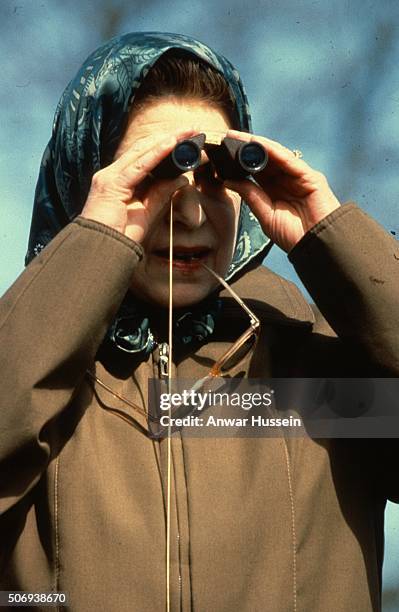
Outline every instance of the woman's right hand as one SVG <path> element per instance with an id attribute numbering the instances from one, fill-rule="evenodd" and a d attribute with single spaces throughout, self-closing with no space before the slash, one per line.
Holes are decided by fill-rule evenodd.
<path id="1" fill-rule="evenodd" d="M 89 195 L 81 213 L 82 217 L 100 222 L 120 232 L 138 243 L 142 243 L 152 223 L 162 211 L 175 191 L 186 184 L 187 180 L 184 176 L 180 176 L 175 179 L 148 181 L 146 187 L 152 190 L 152 198 L 143 197 L 147 190 L 142 188 L 145 180 L 151 172 L 173 149 L 178 142 L 195 134 L 195 130 L 189 130 L 185 129 L 173 134 L 152 136 L 138 141 L 131 147 L 120 155 L 114 162 L 93 175 Z M 151 207 L 147 204 L 151 200 Z"/>

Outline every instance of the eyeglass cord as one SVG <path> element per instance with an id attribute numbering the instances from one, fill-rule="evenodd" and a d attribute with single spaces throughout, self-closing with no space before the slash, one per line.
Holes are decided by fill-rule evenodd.
<path id="1" fill-rule="evenodd" d="M 171 521 L 171 407 L 169 406 L 169 413 L 167 439 L 167 514 L 166 537 L 166 611 L 170 612 L 170 561 Z M 173 363 L 173 347 L 172 343 L 173 329 L 173 195 L 170 200 L 169 229 L 169 318 L 168 333 L 169 353 L 168 376 L 168 391 L 170 396 L 171 390 L 171 363 Z"/>

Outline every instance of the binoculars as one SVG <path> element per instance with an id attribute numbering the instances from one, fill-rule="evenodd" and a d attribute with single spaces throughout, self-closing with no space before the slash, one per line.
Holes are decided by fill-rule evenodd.
<path id="1" fill-rule="evenodd" d="M 225 137 L 221 141 L 220 137 L 213 138 L 202 133 L 178 143 L 173 150 L 151 173 L 155 178 L 175 178 L 183 173 L 194 170 L 200 166 L 202 149 L 204 150 L 219 179 L 224 180 L 228 179 L 239 180 L 257 173 L 264 169 L 268 160 L 267 152 L 259 142 L 245 142 L 233 138 Z"/>

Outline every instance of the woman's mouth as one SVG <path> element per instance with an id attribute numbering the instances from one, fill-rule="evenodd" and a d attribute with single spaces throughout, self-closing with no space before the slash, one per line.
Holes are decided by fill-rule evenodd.
<path id="1" fill-rule="evenodd" d="M 173 249 L 173 267 L 182 270 L 194 270 L 201 267 L 201 263 L 206 261 L 211 251 L 210 248 L 201 246 L 195 247 L 174 246 Z M 169 264 L 169 248 L 154 250 L 153 254 L 165 264 Z"/>

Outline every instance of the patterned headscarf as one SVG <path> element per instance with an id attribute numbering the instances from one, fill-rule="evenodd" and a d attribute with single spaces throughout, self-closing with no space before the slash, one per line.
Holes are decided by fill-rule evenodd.
<path id="1" fill-rule="evenodd" d="M 238 73 L 226 58 L 217 54 L 204 44 L 186 36 L 173 34 L 137 32 L 124 35 L 112 39 L 89 56 L 62 95 L 55 114 L 52 135 L 42 159 L 36 190 L 26 264 L 46 246 L 56 234 L 81 212 L 88 195 L 93 174 L 110 163 L 124 133 L 135 94 L 152 66 L 165 52 L 174 49 L 184 50 L 209 64 L 222 74 L 229 85 L 236 107 L 240 126 L 243 131 L 250 131 L 251 125 L 246 95 Z M 139 313 L 143 310 L 129 297 L 125 301 L 109 333 L 109 339 L 123 351 L 145 355 L 153 348 L 153 340 L 147 317 Z M 242 202 L 235 251 L 226 279 L 231 279 L 252 262 L 261 260 L 269 248 L 269 241 L 264 235 L 257 220 L 246 204 Z M 217 311 L 208 301 L 176 320 L 175 332 L 178 339 L 187 344 L 192 338 L 201 339 L 212 333 Z"/>

